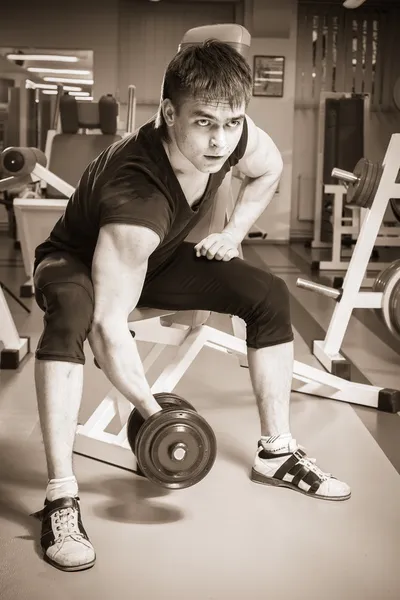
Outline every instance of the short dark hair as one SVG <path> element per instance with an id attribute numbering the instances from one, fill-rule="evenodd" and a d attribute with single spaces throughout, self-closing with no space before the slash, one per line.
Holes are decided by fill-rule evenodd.
<path id="1" fill-rule="evenodd" d="M 165 72 L 162 86 L 161 99 L 157 122 L 158 127 L 165 128 L 164 120 L 161 109 L 161 102 L 168 98 L 178 111 L 184 100 L 188 98 L 203 98 L 207 101 L 227 101 L 232 109 L 240 107 L 244 101 L 246 108 L 251 98 L 252 88 L 252 78 L 250 66 L 242 55 L 229 44 L 213 39 L 209 39 L 200 44 L 188 46 L 176 54 L 167 67 Z"/>

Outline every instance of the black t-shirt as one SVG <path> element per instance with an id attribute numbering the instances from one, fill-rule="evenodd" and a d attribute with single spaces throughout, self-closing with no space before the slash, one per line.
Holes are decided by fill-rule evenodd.
<path id="1" fill-rule="evenodd" d="M 67 205 L 63 215 L 56 223 L 48 238 L 35 249 L 35 269 L 43 258 L 54 251 L 66 251 L 76 256 L 90 268 L 91 266 L 100 228 L 107 223 L 120 223 L 142 225 L 154 230 L 162 241 L 149 258 L 148 273 L 156 270 L 174 251 L 211 207 L 217 190 L 227 173 L 244 155 L 247 143 L 247 124 L 245 119 L 242 135 L 236 148 L 219 172 L 210 175 L 203 197 L 190 208 L 163 147 L 160 130 L 155 127 L 155 117 L 134 133 L 113 144 L 99 155 L 86 169 Z"/>

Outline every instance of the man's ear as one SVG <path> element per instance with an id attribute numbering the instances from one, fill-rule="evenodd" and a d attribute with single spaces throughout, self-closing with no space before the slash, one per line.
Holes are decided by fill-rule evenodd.
<path id="1" fill-rule="evenodd" d="M 170 127 L 174 125 L 175 121 L 176 111 L 170 99 L 165 99 L 162 103 L 161 107 L 164 119 L 166 125 Z"/>

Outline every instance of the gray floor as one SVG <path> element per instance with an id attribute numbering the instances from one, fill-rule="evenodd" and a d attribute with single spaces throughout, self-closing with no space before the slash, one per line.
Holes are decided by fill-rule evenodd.
<path id="1" fill-rule="evenodd" d="M 251 484 L 249 476 L 259 430 L 256 407 L 247 370 L 239 367 L 236 358 L 205 348 L 175 390 L 192 401 L 216 431 L 219 455 L 211 473 L 196 487 L 169 493 L 132 474 L 80 456 L 74 457 L 86 527 L 99 557 L 93 570 L 72 574 L 61 573 L 43 562 L 38 546 L 39 524 L 28 515 L 41 507 L 46 483 L 44 457 L 35 404 L 32 355 L 15 371 L 0 371 L 0 600 L 113 598 L 119 596 L 141 600 L 264 600 L 268 597 L 280 599 L 390 600 L 400 598 L 400 578 L 398 555 L 400 547 L 400 416 L 384 414 L 371 409 L 297 394 L 292 395 L 292 431 L 322 467 L 351 484 L 353 495 L 349 502 L 331 503 L 310 499 L 294 492 Z M 297 276 L 308 276 L 307 264 L 297 247 L 245 246 L 245 256 L 259 266 L 267 265 L 286 280 L 292 295 L 292 314 L 296 331 L 295 348 L 296 359 L 318 366 L 309 349 L 312 340 L 324 336 L 333 307 L 329 300 L 297 289 L 295 283 Z M 385 340 L 386 334 L 377 320 L 371 324 L 353 316 L 343 349 L 353 366 L 353 375 L 360 381 L 400 389 L 399 355 Z M 94 368 L 88 347 L 82 419 L 86 417 L 110 387 L 101 372 Z M 18 255 L 4 240 L 0 241 L 0 277 L 16 294 L 25 276 Z M 34 349 L 41 331 L 41 314 L 30 299 L 31 315 L 9 298 L 9 304 L 21 335 L 30 335 Z M 214 323 L 224 329 L 225 317 L 217 316 Z"/>

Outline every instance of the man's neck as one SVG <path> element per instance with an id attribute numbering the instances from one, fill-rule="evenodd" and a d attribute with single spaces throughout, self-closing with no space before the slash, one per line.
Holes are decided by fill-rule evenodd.
<path id="1" fill-rule="evenodd" d="M 163 140 L 163 146 L 173 170 L 176 175 L 182 177 L 199 177 L 201 174 L 182 154 L 174 141 L 167 141 Z"/>

